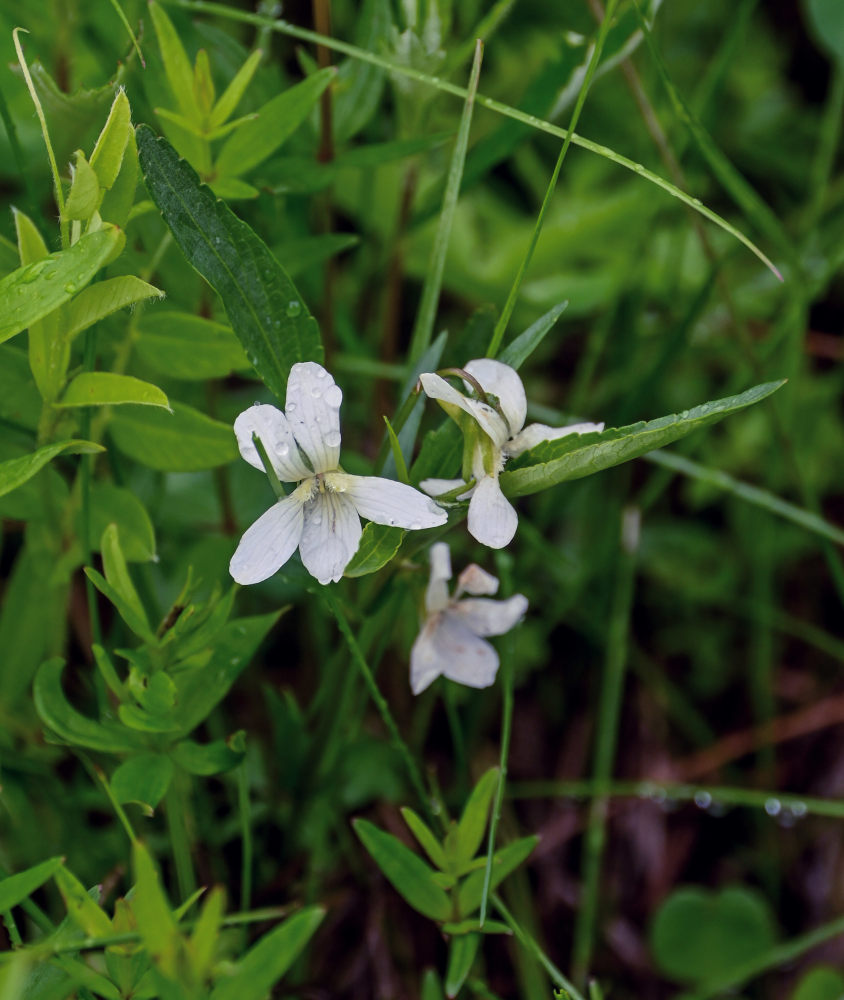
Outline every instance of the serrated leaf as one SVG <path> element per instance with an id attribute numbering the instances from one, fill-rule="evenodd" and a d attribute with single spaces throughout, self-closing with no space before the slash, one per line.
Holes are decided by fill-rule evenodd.
<path id="1" fill-rule="evenodd" d="M 73 300 L 67 309 L 66 336 L 71 339 L 95 323 L 121 309 L 151 298 L 163 298 L 164 294 L 161 290 L 132 275 L 123 275 L 95 283 L 82 290 Z"/>
<path id="2" fill-rule="evenodd" d="M 75 152 L 76 163 L 72 173 L 72 183 L 64 208 L 64 219 L 69 220 L 87 221 L 97 209 L 100 198 L 100 187 L 97 175 L 80 149 Z"/>
<path id="3" fill-rule="evenodd" d="M 66 906 L 68 915 L 82 930 L 89 937 L 109 936 L 113 930 L 111 920 L 89 894 L 84 885 L 63 865 L 55 873 L 55 880 Z"/>
<path id="4" fill-rule="evenodd" d="M 503 493 L 512 497 L 530 494 L 568 480 L 580 478 L 625 462 L 671 443 L 693 431 L 710 425 L 769 396 L 783 385 L 783 380 L 758 385 L 740 394 L 708 402 L 681 413 L 619 428 L 610 428 L 600 433 L 574 434 L 552 441 L 543 442 L 515 459 L 499 478 Z"/>
<path id="5" fill-rule="evenodd" d="M 279 148 L 306 119 L 325 89 L 337 75 L 335 67 L 326 67 L 287 89 L 264 105 L 258 111 L 258 117 L 243 124 L 224 144 L 216 161 L 216 172 L 221 176 L 240 176 L 259 164 Z"/>
<path id="6" fill-rule="evenodd" d="M 189 773 L 201 776 L 208 776 L 228 771 L 242 762 L 245 754 L 245 744 L 242 731 L 231 740 L 216 740 L 202 745 L 192 740 L 184 740 L 175 745 L 169 753 L 177 765 Z M 237 749 L 240 745 L 244 749 Z"/>
<path id="7" fill-rule="evenodd" d="M 318 906 L 310 906 L 288 918 L 278 927 L 263 936 L 233 967 L 230 973 L 221 975 L 212 990 L 210 1000 L 263 1000 L 295 961 L 317 929 L 325 914 L 325 910 Z"/>
<path id="8" fill-rule="evenodd" d="M 150 816 L 167 791 L 173 778 L 173 764 L 169 757 L 159 753 L 144 753 L 127 759 L 117 768 L 110 781 L 111 790 L 117 801 L 122 804 L 131 802 L 143 805 Z"/>
<path id="9" fill-rule="evenodd" d="M 364 846 L 390 883 L 414 909 L 433 920 L 444 921 L 452 915 L 451 901 L 446 893 L 434 880 L 434 872 L 422 859 L 394 837 L 365 820 L 358 819 L 353 822 L 354 829 Z"/>
<path id="10" fill-rule="evenodd" d="M 357 577 L 376 572 L 389 562 L 396 554 L 406 533 L 405 529 L 369 522 L 364 526 L 359 547 L 344 572 L 345 577 Z"/>
<path id="11" fill-rule="evenodd" d="M 80 713 L 68 703 L 61 686 L 61 676 L 65 662 L 59 657 L 47 661 L 38 669 L 33 686 L 33 696 L 36 709 L 43 723 L 65 742 L 72 746 L 80 746 L 109 753 L 124 752 L 141 747 L 139 739 L 124 729 L 99 723 Z"/>
<path id="12" fill-rule="evenodd" d="M 408 807 L 402 807 L 401 812 L 404 819 L 411 831 L 434 865 L 443 872 L 448 866 L 445 854 L 441 845 L 428 826 L 416 812 Z"/>
<path id="13" fill-rule="evenodd" d="M 535 836 L 528 836 L 515 841 L 496 852 L 493 859 L 490 881 L 491 892 L 502 880 L 526 860 L 536 845 L 539 838 Z M 483 867 L 468 875 L 458 890 L 457 906 L 461 917 L 465 918 L 471 915 L 481 904 L 485 874 Z"/>
<path id="14" fill-rule="evenodd" d="M 455 837 L 456 853 L 455 862 L 461 866 L 472 860 L 480 847 L 489 817 L 490 806 L 498 784 L 500 772 L 497 767 L 492 767 L 482 776 L 473 788 L 456 828 Z"/>
<path id="15" fill-rule="evenodd" d="M 5 913 L 25 900 L 42 885 L 49 880 L 62 865 L 62 857 L 53 857 L 23 871 L 14 874 L 0 880 L 0 913 Z"/>
<path id="16" fill-rule="evenodd" d="M 62 396 L 54 405 L 58 407 L 75 407 L 130 404 L 162 407 L 169 410 L 169 403 L 166 395 L 161 389 L 154 385 L 131 376 L 115 374 L 107 372 L 82 372 L 70 382 Z"/>
<path id="17" fill-rule="evenodd" d="M 470 971 L 475 959 L 481 939 L 481 934 L 469 933 L 453 937 L 450 943 L 445 985 L 446 995 L 450 998 L 456 997 L 464 983 Z"/>
<path id="18" fill-rule="evenodd" d="M 18 458 L 0 462 L 0 496 L 10 492 L 25 483 L 50 461 L 62 452 L 79 453 L 91 453 L 103 451 L 103 447 L 95 443 L 81 440 L 70 439 L 43 446 L 31 454 Z"/>
<path id="19" fill-rule="evenodd" d="M 74 245 L 34 263 L 23 266 L 0 280 L 0 342 L 7 340 L 67 302 L 89 282 L 100 268 L 109 260 L 124 238 L 122 231 L 112 225 L 105 225 L 102 229 L 82 236 Z"/>
<path id="20" fill-rule="evenodd" d="M 157 139 L 149 128 L 141 126 L 137 133 L 140 157 L 148 189 L 187 259 L 219 294 L 233 328 L 258 374 L 280 401 L 284 402 L 288 372 L 294 362 L 309 360 L 321 361 L 323 354 L 318 327 L 294 284 L 272 255 L 265 243 L 202 183 L 195 172 L 164 139 Z"/>
<path id="21" fill-rule="evenodd" d="M 94 170 L 101 188 L 110 189 L 114 184 L 120 172 L 131 128 L 131 109 L 124 90 L 120 88 L 116 95 L 105 124 L 98 138 L 91 156 L 90 165 Z"/>
<path id="22" fill-rule="evenodd" d="M 138 327 L 140 335 L 136 345 L 137 354 L 148 364 L 172 377 L 190 380 L 224 377 L 235 371 L 250 369 L 249 362 L 239 341 L 230 327 L 199 316 L 177 312 L 155 310 L 144 315 Z"/>
<path id="23" fill-rule="evenodd" d="M 109 423 L 109 432 L 116 446 L 123 452 L 140 463 L 161 471 L 193 471 L 210 468 L 225 464 L 237 456 L 235 438 L 231 426 L 212 419 L 184 404 L 172 403 L 172 414 L 160 408 L 148 408 L 119 411 L 114 414 Z"/>
<path id="24" fill-rule="evenodd" d="M 220 126 L 227 121 L 236 109 L 246 90 L 263 56 L 263 51 L 258 49 L 251 53 L 232 79 L 214 106 L 209 119 L 209 125 L 212 129 Z"/>
<path id="25" fill-rule="evenodd" d="M 542 316 L 526 330 L 512 341 L 500 352 L 498 360 L 517 370 L 539 345 L 547 334 L 553 327 L 568 305 L 567 301 L 557 305 Z"/>

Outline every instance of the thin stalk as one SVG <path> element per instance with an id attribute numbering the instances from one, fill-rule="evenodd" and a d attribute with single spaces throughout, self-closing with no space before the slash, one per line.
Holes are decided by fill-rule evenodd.
<path id="1" fill-rule="evenodd" d="M 165 808 L 169 836 L 177 878 L 178 890 L 182 899 L 187 899 L 195 892 L 197 885 L 193 865 L 185 815 L 182 806 L 181 790 L 178 786 L 178 773 L 165 796 Z"/>
<path id="2" fill-rule="evenodd" d="M 389 706 L 379 690 L 372 672 L 359 647 L 348 621 L 337 600 L 328 590 L 323 589 L 323 599 L 337 622 L 339 628 L 345 639 L 354 662 L 362 676 L 372 699 L 390 735 L 394 747 L 403 758 L 411 782 L 427 815 L 430 816 L 430 798 L 426 790 L 421 774 L 408 746 L 402 738 Z"/>
<path id="3" fill-rule="evenodd" d="M 286 21 L 247 12 L 208 0 L 167 0 L 169 5 L 199 13 L 206 13 L 223 18 L 249 24 L 308 42 L 320 42 L 348 56 L 403 76 L 465 100 L 468 96 L 467 89 L 346 42 L 324 36 Z M 573 133 L 571 142 L 632 172 L 694 209 L 745 246 L 781 281 L 783 277 L 770 259 L 747 237 L 734 226 L 702 203 L 652 171 L 609 148 Z M 475 103 L 503 116 L 562 139 L 567 138 L 568 130 L 481 94 L 476 94 Z"/>
<path id="4" fill-rule="evenodd" d="M 237 768 L 238 806 L 241 830 L 242 857 L 241 862 L 241 881 L 240 908 L 244 911 L 248 910 L 251 904 L 253 857 L 254 852 L 253 845 L 251 812 L 246 759 Z"/>
<path id="5" fill-rule="evenodd" d="M 43 109 L 34 86 L 23 52 L 19 37 L 20 32 L 28 33 L 27 29 L 17 27 L 13 31 L 13 39 L 15 48 L 24 77 L 40 123 L 49 161 L 53 179 L 56 201 L 59 212 L 59 218 L 62 248 L 66 249 L 69 245 L 69 229 L 65 214 L 65 204 L 60 175 L 50 138 Z"/>
<path id="6" fill-rule="evenodd" d="M 93 468 L 95 460 L 95 455 L 81 455 L 80 460 L 80 490 L 82 525 L 80 541 L 82 545 L 83 565 L 90 565 L 92 548 L 91 539 L 91 487 Z M 93 640 L 98 646 L 103 644 L 102 630 L 96 590 L 86 574 L 85 581 L 86 597 Z M 93 371 L 96 351 L 96 329 L 88 329 L 85 334 L 83 365 L 83 371 Z M 84 440 L 88 440 L 91 430 L 91 410 L 84 406 L 80 421 L 80 432 Z"/>
<path id="7" fill-rule="evenodd" d="M 599 787 L 608 788 L 617 747 L 621 705 L 628 654 L 628 629 L 634 589 L 635 559 L 639 533 L 639 511 L 633 507 L 623 511 L 621 547 L 609 627 L 596 728 L 596 742 L 593 778 Z M 574 934 L 573 975 L 578 984 L 585 983 L 591 962 L 595 936 L 601 864 L 606 840 L 606 823 L 609 801 L 606 791 L 592 800 L 583 850 L 583 889 Z"/>
<path id="8" fill-rule="evenodd" d="M 494 358 L 500 347 L 511 316 L 526 272 L 532 259 L 544 222 L 546 213 L 552 199 L 560 172 L 582 110 L 593 78 L 599 62 L 618 0 L 609 0 L 604 17 L 601 23 L 587 70 L 580 88 L 569 126 L 542 203 L 531 237 L 528 247 L 512 285 L 500 317 L 495 327 L 487 352 L 487 357 Z"/>
<path id="9" fill-rule="evenodd" d="M 844 65 L 837 60 L 834 64 L 830 93 L 825 106 L 815 158 L 812 167 L 808 189 L 811 195 L 806 217 L 805 229 L 807 233 L 813 230 L 821 215 L 835 159 L 835 154 L 841 139 L 842 121 L 844 117 Z"/>
<path id="10" fill-rule="evenodd" d="M 80 759 L 91 777 L 101 785 L 129 839 L 134 844 L 137 840 L 135 833 L 126 813 L 114 795 L 107 777 L 100 768 L 92 764 L 84 754 L 79 754 Z"/>
<path id="11" fill-rule="evenodd" d="M 548 957 L 533 937 L 519 925 L 504 903 L 498 893 L 493 893 L 491 898 L 496 908 L 524 948 L 533 954 L 544 968 L 554 983 L 566 991 L 573 1000 L 584 1000 L 583 996 L 577 988 L 554 964 Z"/>
<path id="12" fill-rule="evenodd" d="M 431 340 L 442 283 L 446 256 L 460 189 L 483 54 L 483 43 L 477 39 L 469 83 L 450 165 L 438 226 L 431 253 L 431 257 L 411 338 L 408 361 L 411 366 L 425 353 Z"/>
<path id="13" fill-rule="evenodd" d="M 23 945 L 23 941 L 11 910 L 2 912 L 2 919 L 5 926 L 13 949 L 19 948 Z"/>

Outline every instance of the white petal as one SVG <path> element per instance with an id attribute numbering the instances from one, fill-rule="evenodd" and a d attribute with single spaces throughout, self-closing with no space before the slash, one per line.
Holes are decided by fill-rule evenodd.
<path id="1" fill-rule="evenodd" d="M 298 443 L 311 462 L 315 473 L 332 471 L 338 467 L 341 440 L 339 410 L 342 399 L 342 392 L 328 372 L 319 363 L 305 362 L 292 365 L 288 380 L 285 413 Z"/>
<path id="2" fill-rule="evenodd" d="M 511 541 L 517 529 L 518 519 L 516 511 L 504 496 L 500 488 L 497 477 L 487 476 L 479 481 L 470 502 L 468 516 L 468 530 L 476 540 L 492 548 L 503 548 Z"/>
<path id="3" fill-rule="evenodd" d="M 380 477 L 353 476 L 344 474 L 334 474 L 326 480 L 350 499 L 361 516 L 376 523 L 416 530 L 433 527 L 446 524 L 447 513 L 431 499 L 411 486 Z"/>
<path id="4" fill-rule="evenodd" d="M 523 617 L 527 610 L 528 602 L 524 595 L 518 594 L 506 600 L 500 601 L 481 598 L 469 598 L 452 604 L 448 612 L 464 623 L 471 631 L 480 636 L 502 635 L 515 626 Z"/>
<path id="5" fill-rule="evenodd" d="M 455 597 L 462 592 L 467 592 L 473 595 L 480 596 L 492 595 L 496 593 L 499 585 L 498 579 L 484 570 L 478 565 L 473 563 L 466 567 L 458 577 L 457 586 L 457 593 Z"/>
<path id="6" fill-rule="evenodd" d="M 261 582 L 274 574 L 291 556 L 299 544 L 303 528 L 303 504 L 299 490 L 276 503 L 246 530 L 230 562 L 230 574 L 239 584 L 253 584 Z"/>
<path id="7" fill-rule="evenodd" d="M 263 471 L 264 466 L 252 439 L 253 432 L 259 437 L 280 480 L 287 482 L 297 482 L 312 475 L 301 458 L 289 424 L 284 414 L 274 406 L 267 404 L 256 404 L 239 414 L 234 423 L 234 429 L 242 457 L 254 467 Z"/>
<path id="8" fill-rule="evenodd" d="M 516 456 L 544 441 L 558 439 L 569 435 L 603 431 L 605 423 L 596 423 L 584 422 L 557 428 L 553 428 L 547 425 L 537 423 L 529 425 L 505 445 L 505 449 L 508 455 Z"/>
<path id="9" fill-rule="evenodd" d="M 338 581 L 357 550 L 362 532 L 358 515 L 351 501 L 343 495 L 328 490 L 317 494 L 306 506 L 304 512 L 304 525 L 299 548 L 304 567 L 322 584 Z"/>
<path id="10" fill-rule="evenodd" d="M 465 484 L 463 479 L 445 479 L 429 478 L 420 482 L 420 487 L 425 493 L 435 497 L 452 491 Z"/>
<path id="11" fill-rule="evenodd" d="M 460 408 L 471 416 L 491 439 L 500 447 L 512 435 L 501 416 L 490 406 L 477 399 L 470 399 L 463 395 L 442 378 L 434 373 L 425 373 L 419 376 L 424 390 L 429 397 Z"/>
<path id="12" fill-rule="evenodd" d="M 414 642 L 411 652 L 410 661 L 410 681 L 412 692 L 417 695 L 427 688 L 443 671 L 445 665 L 440 654 L 437 643 L 437 634 L 441 616 L 438 615 L 428 620 Z"/>
<path id="13" fill-rule="evenodd" d="M 526 396 L 522 382 L 516 371 L 511 367 L 493 359 L 475 359 L 465 365 L 465 370 L 475 378 L 486 392 L 494 394 L 498 398 L 501 409 L 509 424 L 510 436 L 515 435 L 523 427 L 527 410 Z"/>
<path id="14" fill-rule="evenodd" d="M 443 610 L 448 604 L 449 599 L 447 583 L 452 576 L 449 546 L 444 542 L 437 542 L 429 549 L 430 571 L 429 583 L 426 590 L 425 601 L 426 610 L 430 614 Z"/>
<path id="15" fill-rule="evenodd" d="M 475 688 L 489 687 L 494 681 L 499 665 L 499 657 L 492 645 L 469 630 L 460 619 L 452 616 L 450 610 L 443 613 L 437 633 L 436 644 L 443 665 L 442 670 L 443 675 L 456 682 Z"/>

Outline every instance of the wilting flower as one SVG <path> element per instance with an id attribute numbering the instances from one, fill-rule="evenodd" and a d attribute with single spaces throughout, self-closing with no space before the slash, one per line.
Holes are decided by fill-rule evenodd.
<path id="1" fill-rule="evenodd" d="M 419 694 L 441 675 L 459 683 L 476 688 L 488 687 L 493 683 L 499 666 L 497 651 L 483 637 L 503 634 L 516 625 L 525 614 L 529 602 L 519 593 L 506 600 L 490 600 L 481 595 L 496 594 L 499 580 L 472 563 L 459 575 L 454 595 L 449 597 L 447 582 L 451 577 L 450 553 L 447 543 L 437 542 L 430 549 L 430 577 L 425 599 L 427 619 L 412 648 L 410 680 L 413 693 Z M 464 592 L 475 596 L 461 599 Z"/>
<path id="2" fill-rule="evenodd" d="M 427 395 L 439 401 L 471 437 L 471 476 L 476 483 L 456 498 L 469 499 L 468 530 L 479 542 L 493 548 L 503 548 L 513 539 L 518 523 L 517 513 L 501 491 L 498 478 L 508 458 L 516 456 L 542 442 L 570 435 L 603 430 L 604 423 L 580 423 L 557 428 L 537 423 L 524 427 L 527 409 L 524 387 L 514 368 L 492 359 L 477 359 L 469 362 L 464 369 L 495 402 L 495 406 L 476 397 L 464 395 L 435 373 L 421 374 L 420 380 Z M 426 479 L 419 484 L 431 496 L 440 496 L 464 485 L 464 480 Z M 470 416 L 472 423 L 468 429 L 460 411 Z M 466 391 L 473 391 L 473 386 L 465 380 Z"/>
<path id="3" fill-rule="evenodd" d="M 274 574 L 298 548 L 305 568 L 322 584 L 339 580 L 357 550 L 362 533 L 360 516 L 378 523 L 412 529 L 428 528 L 444 524 L 448 515 L 430 499 L 410 486 L 384 478 L 347 475 L 339 467 L 341 390 L 323 367 L 311 361 L 292 365 L 288 381 L 285 413 L 268 404 L 256 404 L 237 416 L 234 428 L 242 458 L 258 469 L 265 468 L 252 437 L 258 436 L 280 481 L 299 483 L 290 495 L 281 498 L 245 532 L 230 562 L 230 574 L 241 584 L 259 583 Z"/>

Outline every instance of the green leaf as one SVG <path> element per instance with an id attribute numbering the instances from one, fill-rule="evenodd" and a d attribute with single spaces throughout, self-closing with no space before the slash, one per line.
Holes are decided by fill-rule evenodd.
<path id="1" fill-rule="evenodd" d="M 192 380 L 201 380 L 227 376 L 233 372 L 251 368 L 249 362 L 239 341 L 229 326 L 187 313 L 157 310 L 144 315 L 138 326 L 140 337 L 136 344 L 136 352 L 149 365 L 171 377 Z"/>
<path id="2" fill-rule="evenodd" d="M 55 872 L 55 880 L 62 896 L 69 916 L 83 931 L 89 937 L 109 936 L 113 931 L 111 920 L 89 894 L 83 884 L 63 865 Z"/>
<path id="3" fill-rule="evenodd" d="M 257 198 L 260 192 L 257 188 L 239 179 L 230 177 L 217 178 L 209 186 L 216 197 L 229 201 L 251 199 Z"/>
<path id="4" fill-rule="evenodd" d="M 99 211 L 102 219 L 122 227 L 127 225 L 133 204 L 139 170 L 136 144 L 134 130 L 129 127 L 127 143 L 118 175 L 113 185 L 104 194 Z"/>
<path id="5" fill-rule="evenodd" d="M 82 290 L 69 305 L 67 312 L 67 329 L 66 336 L 71 339 L 90 326 L 124 307 L 130 306 L 150 298 L 161 298 L 165 295 L 161 290 L 132 275 L 123 275 L 98 282 Z"/>
<path id="6" fill-rule="evenodd" d="M 80 149 L 75 152 L 76 164 L 72 172 L 72 182 L 64 210 L 64 219 L 73 220 L 87 221 L 97 209 L 100 198 L 100 188 L 97 175 L 88 162 Z"/>
<path id="7" fill-rule="evenodd" d="M 449 950 L 449 957 L 446 975 L 445 989 L 448 997 L 453 998 L 457 996 L 469 973 L 476 957 L 481 938 L 480 934 L 469 933 L 451 938 Z"/>
<path id="8" fill-rule="evenodd" d="M 119 766 L 111 778 L 110 784 L 112 792 L 119 803 L 137 803 L 144 807 L 148 815 L 152 815 L 153 811 L 167 792 L 173 777 L 173 763 L 168 756 L 156 753 L 143 753 L 128 759 Z"/>
<path id="9" fill-rule="evenodd" d="M 90 165 L 96 173 L 99 185 L 103 189 L 111 189 L 120 173 L 131 129 L 131 109 L 124 90 L 119 88 L 105 124 L 98 138 L 91 156 Z"/>
<path id="10" fill-rule="evenodd" d="M 172 93 L 184 115 L 192 120 L 199 119 L 200 115 L 194 95 L 194 74 L 185 49 L 169 17 L 158 3 L 150 2 L 149 8 L 160 49 L 166 75 Z"/>
<path id="11" fill-rule="evenodd" d="M 134 841 L 132 849 L 135 886 L 130 905 L 142 940 L 154 964 L 168 977 L 176 977 L 181 938 L 174 917 L 160 884 L 160 878 L 154 862 L 146 847 L 139 841 Z"/>
<path id="12" fill-rule="evenodd" d="M 568 305 L 567 301 L 554 307 L 541 317 L 525 331 L 504 347 L 499 356 L 498 360 L 517 370 L 539 345 L 556 323 L 558 319 Z"/>
<path id="13" fill-rule="evenodd" d="M 428 826 L 415 811 L 408 807 L 402 807 L 401 812 L 404 819 L 411 831 L 434 865 L 442 871 L 446 871 L 449 867 L 443 848 Z"/>
<path id="14" fill-rule="evenodd" d="M 535 836 L 529 836 L 515 841 L 498 851 L 493 857 L 490 885 L 490 892 L 531 854 L 539 839 Z M 470 873 L 459 887 L 457 905 L 461 917 L 467 917 L 480 907 L 486 870 L 482 868 Z"/>
<path id="15" fill-rule="evenodd" d="M 155 646 L 157 641 L 145 620 L 139 617 L 131 606 L 124 599 L 120 592 L 97 571 L 90 567 L 85 567 L 84 572 L 94 585 L 114 606 L 127 625 L 138 637 Z"/>
<path id="16" fill-rule="evenodd" d="M 227 121 L 236 109 L 246 90 L 264 54 L 261 48 L 253 51 L 237 72 L 215 105 L 209 119 L 209 125 L 212 129 L 220 126 Z"/>
<path id="17" fill-rule="evenodd" d="M 172 403 L 172 414 L 160 408 L 146 408 L 115 413 L 109 423 L 109 432 L 116 446 L 123 452 L 140 463 L 159 470 L 184 472 L 210 468 L 225 464 L 238 456 L 234 434 L 230 426 L 212 419 L 184 404 Z"/>
<path id="18" fill-rule="evenodd" d="M 263 1000 L 295 961 L 317 929 L 326 911 L 320 906 L 310 906 L 290 917 L 279 926 L 262 937 L 234 966 L 231 972 L 219 978 L 212 991 L 210 1000 Z"/>
<path id="19" fill-rule="evenodd" d="M 650 937 L 652 950 L 658 969 L 670 978 L 681 983 L 701 984 L 722 979 L 768 951 L 775 944 L 775 930 L 769 906 L 759 892 L 737 886 L 715 891 L 694 887 L 679 888 L 662 903 L 653 921 Z"/>
<path id="20" fill-rule="evenodd" d="M 358 577 L 376 572 L 393 559 L 399 548 L 406 533 L 404 529 L 368 522 L 364 527 L 359 546 L 355 555 L 344 571 L 345 577 Z"/>
<path id="21" fill-rule="evenodd" d="M 293 363 L 308 360 L 322 361 L 323 353 L 318 328 L 295 286 L 261 239 L 206 187 L 201 185 L 195 172 L 164 139 L 156 139 L 151 130 L 141 126 L 137 132 L 141 162 L 148 189 L 187 259 L 219 293 L 233 328 L 258 374 L 282 403 L 285 397 L 287 376 Z"/>
<path id="22" fill-rule="evenodd" d="M 0 880 L 0 913 L 5 913 L 25 900 L 42 885 L 49 880 L 62 865 L 62 857 L 53 857 L 32 867 Z"/>
<path id="23" fill-rule="evenodd" d="M 844 66 L 844 7 L 839 0 L 805 0 L 805 6 L 812 32 L 818 43 L 833 59 L 839 63 L 839 72 Z"/>
<path id="24" fill-rule="evenodd" d="M 18 458 L 0 462 L 0 496 L 10 492 L 25 483 L 50 461 L 62 452 L 79 453 L 93 453 L 105 450 L 99 445 L 88 441 L 70 439 L 43 446 L 31 454 Z"/>
<path id="25" fill-rule="evenodd" d="M 73 379 L 67 387 L 61 399 L 54 404 L 57 407 L 74 407 L 129 404 L 159 406 L 169 410 L 169 403 L 166 395 L 161 389 L 154 385 L 131 376 L 115 374 L 107 372 L 82 372 Z"/>
<path id="26" fill-rule="evenodd" d="M 498 784 L 500 772 L 496 766 L 488 770 L 478 781 L 468 799 L 456 829 L 455 839 L 456 849 L 456 861 L 458 865 L 463 865 L 472 860 L 479 849 L 489 817 L 490 806 Z"/>
<path id="27" fill-rule="evenodd" d="M 103 533 L 100 547 L 106 581 L 120 599 L 117 608 L 130 627 L 137 631 L 136 624 L 142 624 L 142 630 L 136 634 L 152 636 L 147 615 L 143 605 L 129 574 L 125 558 L 120 544 L 119 529 L 115 523 L 108 525 Z"/>
<path id="28" fill-rule="evenodd" d="M 717 422 L 727 416 L 762 400 L 780 388 L 784 380 L 758 385 L 738 395 L 708 402 L 681 413 L 602 432 L 568 436 L 539 444 L 514 460 L 500 478 L 501 487 L 505 494 L 512 497 L 530 494 L 568 480 L 584 477 L 630 460 L 671 443 L 691 432 Z"/>
<path id="29" fill-rule="evenodd" d="M 347 58 L 340 67 L 332 98 L 334 109 L 332 124 L 335 144 L 339 146 L 347 145 L 349 139 L 356 135 L 373 117 L 381 100 L 385 78 L 383 69 L 354 58 Z M 356 8 L 359 12 L 355 19 L 355 42 L 362 48 L 372 52 L 378 52 L 390 46 L 390 33 L 393 28 L 393 20 L 389 0 L 366 0 Z"/>
<path id="30" fill-rule="evenodd" d="M 334 67 L 326 67 L 297 84 L 285 90 L 260 108 L 256 119 L 244 123 L 224 144 L 217 159 L 216 172 L 221 176 L 238 176 L 247 172 L 267 158 L 281 146 L 306 119 L 326 88 L 338 73 Z"/>
<path id="31" fill-rule="evenodd" d="M 190 940 L 190 951 L 194 977 L 198 982 L 207 978 L 210 967 L 214 959 L 225 906 L 225 891 L 222 886 L 215 886 L 205 901 Z"/>
<path id="32" fill-rule="evenodd" d="M 807 971 L 802 977 L 791 996 L 791 1000 L 840 1000 L 844 993 L 844 978 L 840 971 L 830 967 L 816 966 Z"/>
<path id="33" fill-rule="evenodd" d="M 192 740 L 184 740 L 175 745 L 170 752 L 172 758 L 177 765 L 189 773 L 201 776 L 208 776 L 229 771 L 241 763 L 245 755 L 245 731 L 240 731 L 228 740 L 216 740 L 202 745 Z"/>
<path id="34" fill-rule="evenodd" d="M 421 1000 L 445 1000 L 445 997 L 440 979 L 435 969 L 427 969 L 423 977 L 422 985 Z"/>
<path id="35" fill-rule="evenodd" d="M 109 524 L 117 524 L 123 554 L 127 562 L 145 562 L 157 559 L 154 529 L 146 508 L 132 490 L 103 481 L 97 481 L 92 484 L 90 500 L 90 534 L 98 549 L 102 536 Z M 79 518 L 81 537 L 81 510 Z"/>
<path id="36" fill-rule="evenodd" d="M 124 238 L 122 231 L 112 225 L 106 225 L 101 229 L 83 236 L 70 248 L 50 255 L 44 259 L 21 267 L 0 280 L 0 342 L 7 340 L 69 301 L 80 289 L 89 283 L 99 269 L 110 259 Z"/>
<path id="37" fill-rule="evenodd" d="M 36 430 L 42 406 L 42 399 L 30 375 L 30 366 L 25 351 L 11 345 L 0 345 L 0 418 L 27 430 Z"/>
<path id="38" fill-rule="evenodd" d="M 396 838 L 365 820 L 359 819 L 352 821 L 355 831 L 363 844 L 390 883 L 414 909 L 433 920 L 444 921 L 452 915 L 451 901 L 446 893 L 434 880 L 434 871 L 417 855 L 406 847 Z"/>
<path id="39" fill-rule="evenodd" d="M 74 709 L 66 699 L 61 686 L 61 678 L 64 662 L 60 657 L 45 661 L 37 672 L 33 687 L 33 696 L 36 709 L 43 723 L 67 744 L 112 753 L 129 751 L 140 747 L 139 739 L 125 729 L 98 723 Z"/>
<path id="40" fill-rule="evenodd" d="M 512 930 L 507 924 L 497 921 L 486 919 L 482 927 L 478 918 L 451 923 L 445 923 L 442 927 L 443 933 L 450 935 L 458 935 L 476 932 L 486 934 L 501 934 L 512 935 Z"/>

